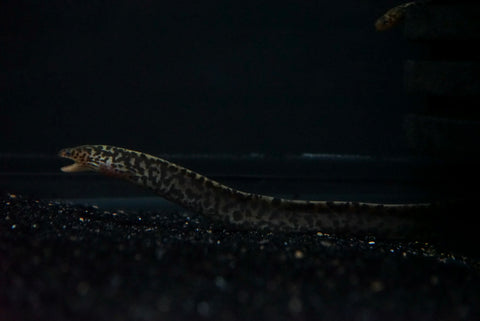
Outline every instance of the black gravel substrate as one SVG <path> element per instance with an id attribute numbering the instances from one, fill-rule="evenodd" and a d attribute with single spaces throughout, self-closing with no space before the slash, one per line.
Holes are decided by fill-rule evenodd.
<path id="1" fill-rule="evenodd" d="M 251 320 L 480 320 L 480 281 L 478 264 L 474 257 L 466 257 L 421 242 L 386 242 L 369 238 L 361 239 L 336 237 L 319 233 L 287 234 L 232 230 L 225 226 L 219 226 L 201 217 L 178 210 L 139 212 L 105 211 L 97 208 L 73 206 L 61 203 L 40 201 L 4 193 L 0 198 L 0 320 Z"/>

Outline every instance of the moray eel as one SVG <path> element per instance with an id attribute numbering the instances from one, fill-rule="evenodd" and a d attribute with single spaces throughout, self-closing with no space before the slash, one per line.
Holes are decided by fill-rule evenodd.
<path id="1" fill-rule="evenodd" d="M 389 238 L 404 238 L 408 236 L 415 235 L 429 225 L 430 204 L 383 204 L 352 202 L 326 201 L 290 200 L 240 191 L 217 182 L 195 172 L 160 158 L 140 152 L 112 146 L 100 145 L 87 145 L 60 150 L 59 155 L 75 162 L 60 169 L 65 172 L 92 171 L 123 179 L 153 191 L 164 198 L 185 208 L 208 217 L 228 223 L 234 228 L 294 232 L 303 231 L 355 235 L 372 235 Z"/>
<path id="2" fill-rule="evenodd" d="M 407 2 L 390 9 L 379 18 L 375 21 L 375 27 L 377 31 L 384 31 L 390 29 L 400 23 L 404 18 L 406 14 L 407 8 L 418 3 L 415 1 Z"/>

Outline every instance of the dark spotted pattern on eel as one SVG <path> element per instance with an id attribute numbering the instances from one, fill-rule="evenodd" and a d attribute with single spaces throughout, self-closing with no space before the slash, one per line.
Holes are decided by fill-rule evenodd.
<path id="1" fill-rule="evenodd" d="M 216 220 L 226 222 L 239 228 L 294 232 L 303 231 L 314 231 L 326 233 L 339 233 L 355 235 L 372 235 L 391 238 L 404 238 L 424 230 L 433 211 L 429 204 L 381 204 L 353 202 L 290 200 L 243 192 L 224 185 L 183 167 L 154 156 L 139 152 L 117 147 L 102 145 L 87 145 L 60 150 L 59 156 L 73 160 L 74 164 L 62 168 L 63 172 L 93 171 L 127 180 L 133 183 L 147 188 L 168 200 L 196 212 Z"/>
<path id="2" fill-rule="evenodd" d="M 375 21 L 375 27 L 377 31 L 384 31 L 390 29 L 400 23 L 404 18 L 406 14 L 407 9 L 418 3 L 415 1 L 404 3 L 390 9 L 386 12 L 379 18 Z"/>

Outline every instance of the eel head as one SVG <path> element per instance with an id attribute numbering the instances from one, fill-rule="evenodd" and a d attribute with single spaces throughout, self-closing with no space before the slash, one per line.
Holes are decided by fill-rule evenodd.
<path id="1" fill-rule="evenodd" d="M 95 171 L 98 171 L 98 162 L 94 161 L 92 157 L 92 149 L 87 146 L 77 146 L 79 147 L 67 148 L 63 149 L 59 151 L 58 155 L 63 158 L 69 159 L 74 161 L 74 163 L 70 165 L 62 167 L 60 171 L 67 172 Z"/>

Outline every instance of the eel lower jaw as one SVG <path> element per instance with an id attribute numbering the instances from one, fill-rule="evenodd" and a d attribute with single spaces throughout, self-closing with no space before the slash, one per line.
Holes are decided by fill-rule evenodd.
<path id="1" fill-rule="evenodd" d="M 62 167 L 61 166 L 61 171 L 70 173 L 73 172 L 79 172 L 88 171 L 92 170 L 88 167 L 79 163 L 75 162 L 74 164 L 69 165 Z"/>

